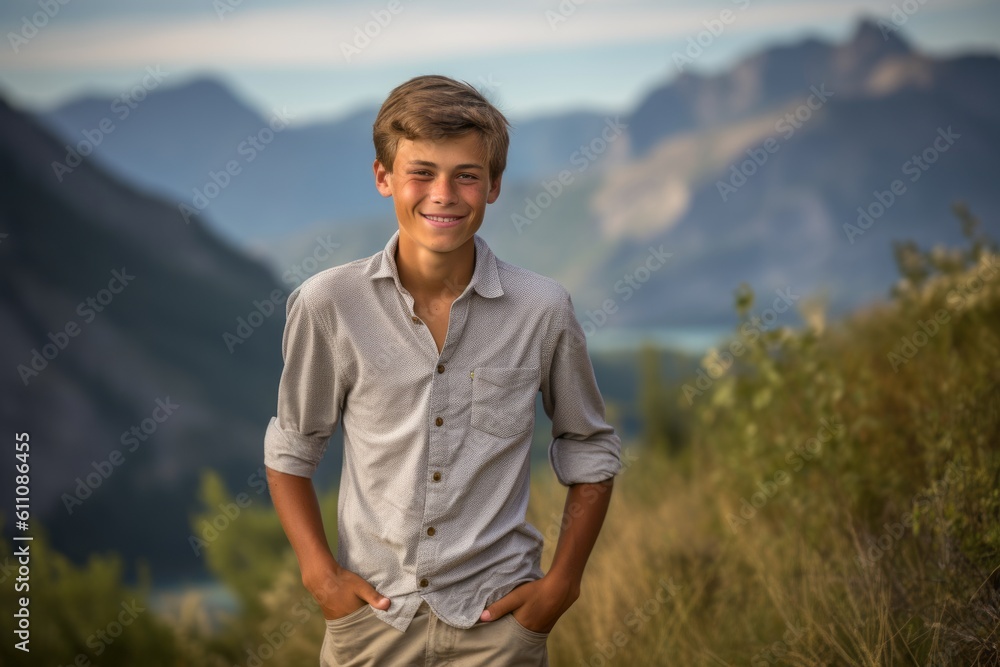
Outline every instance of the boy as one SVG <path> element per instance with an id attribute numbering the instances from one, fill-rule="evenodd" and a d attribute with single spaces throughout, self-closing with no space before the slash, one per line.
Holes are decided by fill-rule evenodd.
<path id="1" fill-rule="evenodd" d="M 327 624 L 320 665 L 344 667 L 447 664 L 461 666 L 548 665 L 546 638 L 557 620 L 579 597 L 583 571 L 606 514 L 614 477 L 621 469 L 620 440 L 607 422 L 580 326 L 567 291 L 556 281 L 500 260 L 477 233 L 487 205 L 497 200 L 509 142 L 506 118 L 471 86 L 442 76 L 420 76 L 395 88 L 386 99 L 373 126 L 375 184 L 382 196 L 392 197 L 399 227 L 380 253 L 317 273 L 288 297 L 277 411 L 265 434 L 265 457 L 272 500 L 300 565 L 303 583 L 321 605 Z M 560 483 L 569 487 L 562 528 L 551 569 L 540 570 L 543 535 L 526 520 L 535 396 L 540 391 L 554 430 L 548 457 Z M 339 491 L 337 556 L 328 546 L 311 477 L 338 422 L 344 426 L 344 459 Z"/>

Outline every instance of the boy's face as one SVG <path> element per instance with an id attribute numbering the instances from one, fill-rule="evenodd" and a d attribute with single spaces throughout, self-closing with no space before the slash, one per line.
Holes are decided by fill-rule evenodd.
<path id="1" fill-rule="evenodd" d="M 383 197 L 392 197 L 402 236 L 406 236 L 410 242 L 435 252 L 448 253 L 470 241 L 483 222 L 486 205 L 495 202 L 500 193 L 500 177 L 493 184 L 488 181 L 487 165 L 481 153 L 481 138 L 473 132 L 457 137 L 440 139 L 400 140 L 391 174 L 377 159 L 374 164 L 376 186 Z"/>

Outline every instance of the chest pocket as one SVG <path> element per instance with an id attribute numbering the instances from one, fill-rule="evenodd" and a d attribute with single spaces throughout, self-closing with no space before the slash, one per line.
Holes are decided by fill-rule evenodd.
<path id="1" fill-rule="evenodd" d="M 540 386 L 540 366 L 528 367 L 480 367 L 473 370 L 471 376 L 472 386 L 471 427 L 501 438 L 512 438 L 534 428 L 535 398 Z"/>

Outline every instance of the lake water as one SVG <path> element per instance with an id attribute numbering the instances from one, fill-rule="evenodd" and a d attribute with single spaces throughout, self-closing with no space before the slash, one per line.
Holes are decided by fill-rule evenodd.
<path id="1" fill-rule="evenodd" d="M 650 343 L 658 347 L 670 348 L 691 354 L 700 355 L 710 348 L 734 333 L 734 327 L 679 327 L 644 329 L 618 329 L 609 327 L 599 329 L 587 336 L 587 348 L 594 352 L 615 352 L 636 350 L 644 343 Z"/>
<path id="2" fill-rule="evenodd" d="M 184 599 L 192 594 L 197 596 L 199 610 L 206 614 L 212 627 L 218 627 L 222 616 L 236 615 L 239 611 L 239 603 L 226 586 L 214 580 L 153 586 L 150 597 L 150 607 L 155 613 L 168 618 L 178 618 Z"/>

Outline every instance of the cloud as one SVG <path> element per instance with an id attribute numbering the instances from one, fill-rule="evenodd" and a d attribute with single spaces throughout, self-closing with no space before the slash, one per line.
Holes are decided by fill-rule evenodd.
<path id="1" fill-rule="evenodd" d="M 254 10 L 238 7 L 220 19 L 216 17 L 106 20 L 62 25 L 54 20 L 17 52 L 0 50 L 0 66 L 18 69 L 77 69 L 158 65 L 166 67 L 243 66 L 273 67 L 362 68 L 397 63 L 437 62 L 447 58 L 509 54 L 513 49 L 538 53 L 686 38 L 706 29 L 703 22 L 718 18 L 720 10 L 728 7 L 737 18 L 724 30 L 733 32 L 801 26 L 808 27 L 881 9 L 886 14 L 892 4 L 854 1 L 839 2 L 751 4 L 740 10 L 741 2 L 709 8 L 699 5 L 670 8 L 638 2 L 611 2 L 594 0 L 578 5 L 566 0 L 561 4 L 576 9 L 565 18 L 557 12 L 560 3 L 514 4 L 503 12 L 480 6 L 459 13 L 436 6 L 397 0 L 401 9 L 349 62 L 342 52 L 342 44 L 353 44 L 358 30 L 376 32 L 370 3 L 365 10 L 354 7 L 308 7 Z M 386 17 L 385 5 L 373 5 Z"/>

